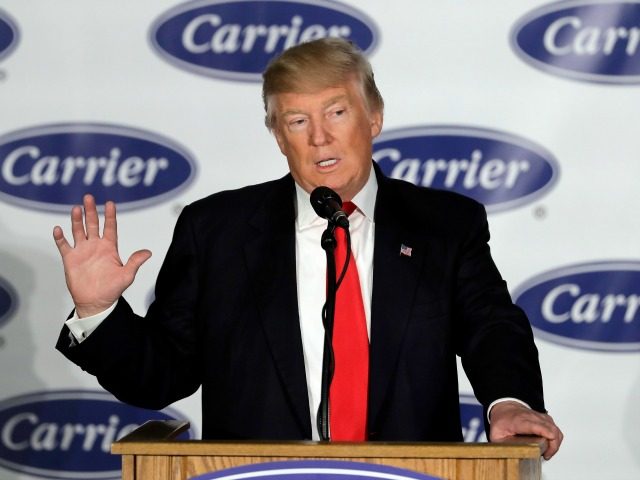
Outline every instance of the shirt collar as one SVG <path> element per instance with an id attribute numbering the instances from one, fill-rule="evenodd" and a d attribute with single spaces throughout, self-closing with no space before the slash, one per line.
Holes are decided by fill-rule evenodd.
<path id="1" fill-rule="evenodd" d="M 375 204 L 378 186 L 376 175 L 373 166 L 367 181 L 363 187 L 355 196 L 351 201 L 358 207 L 358 211 L 373 223 L 374 217 Z M 310 203 L 310 195 L 301 187 L 295 182 L 296 196 L 296 222 L 299 229 L 300 229 L 327 222 L 318 216 L 313 209 Z"/>

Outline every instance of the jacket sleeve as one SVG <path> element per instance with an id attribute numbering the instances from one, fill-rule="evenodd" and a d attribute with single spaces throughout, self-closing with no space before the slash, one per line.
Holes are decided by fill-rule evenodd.
<path id="1" fill-rule="evenodd" d="M 201 383 L 197 344 L 196 305 L 199 293 L 197 248 L 192 228 L 185 210 L 177 222 L 172 242 L 159 274 L 156 286 L 156 298 L 145 317 L 136 315 L 124 298 L 120 298 L 115 309 L 86 340 L 78 344 L 72 341 L 70 332 L 66 326 L 62 329 L 56 346 L 66 357 L 97 378 L 100 384 L 122 401 L 145 408 L 160 409 L 195 392 Z"/>
<path id="2" fill-rule="evenodd" d="M 512 302 L 506 283 L 502 278 L 491 256 L 489 245 L 489 232 L 486 214 L 483 207 L 477 203 L 477 208 L 469 223 L 468 234 L 461 244 L 455 291 L 456 298 L 457 338 L 457 348 L 465 371 L 471 383 L 476 397 L 486 410 L 490 403 L 500 398 L 513 397 L 529 404 L 534 410 L 545 411 L 541 375 L 537 351 L 530 324 L 524 312 Z"/>

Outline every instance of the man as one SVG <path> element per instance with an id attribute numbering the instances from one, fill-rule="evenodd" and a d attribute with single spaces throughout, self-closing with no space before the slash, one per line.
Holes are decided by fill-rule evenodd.
<path id="1" fill-rule="evenodd" d="M 145 317 L 136 316 L 121 295 L 151 252 L 138 250 L 123 266 L 117 250 L 115 205 L 107 203 L 102 237 L 93 197 L 85 195 L 84 206 L 71 209 L 73 248 L 56 226 L 53 235 L 63 259 L 66 280 L 75 305 L 75 316 L 67 321 L 56 346 L 122 401 L 149 408 L 161 408 L 192 393 L 202 384 L 204 438 L 287 439 L 317 438 L 315 416 L 318 409 L 324 333 L 320 319 L 326 288 L 324 256 L 318 241 L 327 223 L 312 212 L 308 195 L 318 186 L 328 186 L 357 207 L 350 220 L 353 252 L 359 274 L 369 340 L 369 379 L 366 412 L 367 440 L 461 441 L 455 356 L 459 354 L 476 395 L 489 414 L 491 441 L 515 434 L 539 434 L 549 440 L 545 458 L 555 455 L 563 436 L 544 409 L 539 365 L 530 327 L 522 311 L 513 304 L 489 253 L 486 216 L 480 204 L 452 193 L 440 192 L 385 178 L 371 160 L 373 139 L 381 132 L 384 106 L 367 60 L 347 41 L 327 38 L 291 48 L 271 63 L 264 75 L 263 94 L 267 124 L 289 164 L 290 174 L 280 180 L 212 195 L 184 208 L 156 283 L 156 298 Z"/>

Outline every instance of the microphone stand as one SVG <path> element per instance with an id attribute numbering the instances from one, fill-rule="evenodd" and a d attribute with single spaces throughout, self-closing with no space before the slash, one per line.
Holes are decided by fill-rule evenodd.
<path id="1" fill-rule="evenodd" d="M 320 440 L 326 441 L 330 441 L 329 422 L 329 391 L 334 369 L 334 358 L 332 344 L 333 330 L 337 284 L 336 280 L 335 249 L 337 244 L 334 233 L 336 226 L 332 221 L 329 221 L 327 228 L 323 233 L 321 239 L 321 245 L 326 254 L 327 272 L 327 291 L 326 302 L 322 314 L 322 318 L 325 331 L 321 385 L 321 398 L 317 416 L 317 424 Z"/>
<path id="2" fill-rule="evenodd" d="M 327 292 L 326 301 L 322 313 L 322 318 L 325 331 L 324 340 L 321 386 L 321 397 L 317 417 L 317 425 L 320 439 L 324 441 L 330 441 L 329 416 L 329 393 L 335 365 L 332 343 L 335 312 L 336 293 L 344 277 L 351 258 L 351 241 L 349 228 L 339 225 L 330 218 L 327 228 L 323 233 L 321 239 L 321 246 L 325 250 L 327 263 Z M 336 281 L 336 274 L 335 251 L 337 244 L 335 233 L 336 226 L 344 228 L 346 240 L 346 258 L 339 277 Z"/>

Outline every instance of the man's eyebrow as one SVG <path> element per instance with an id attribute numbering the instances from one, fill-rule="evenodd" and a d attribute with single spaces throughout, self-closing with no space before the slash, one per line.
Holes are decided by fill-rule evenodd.
<path id="1" fill-rule="evenodd" d="M 302 110 L 298 109 L 290 109 L 282 113 L 282 116 L 288 116 L 298 114 L 304 114 L 304 112 Z"/>
<path id="2" fill-rule="evenodd" d="M 322 104 L 322 108 L 326 109 L 332 105 L 348 98 L 347 94 L 341 94 L 330 98 Z M 305 114 L 304 110 L 293 108 L 282 113 L 282 117 L 299 114 Z"/>
<path id="3" fill-rule="evenodd" d="M 345 94 L 341 94 L 333 97 L 329 99 L 325 102 L 323 103 L 323 107 L 326 108 L 334 104 L 339 102 L 340 101 L 345 100 L 349 97 Z"/>

